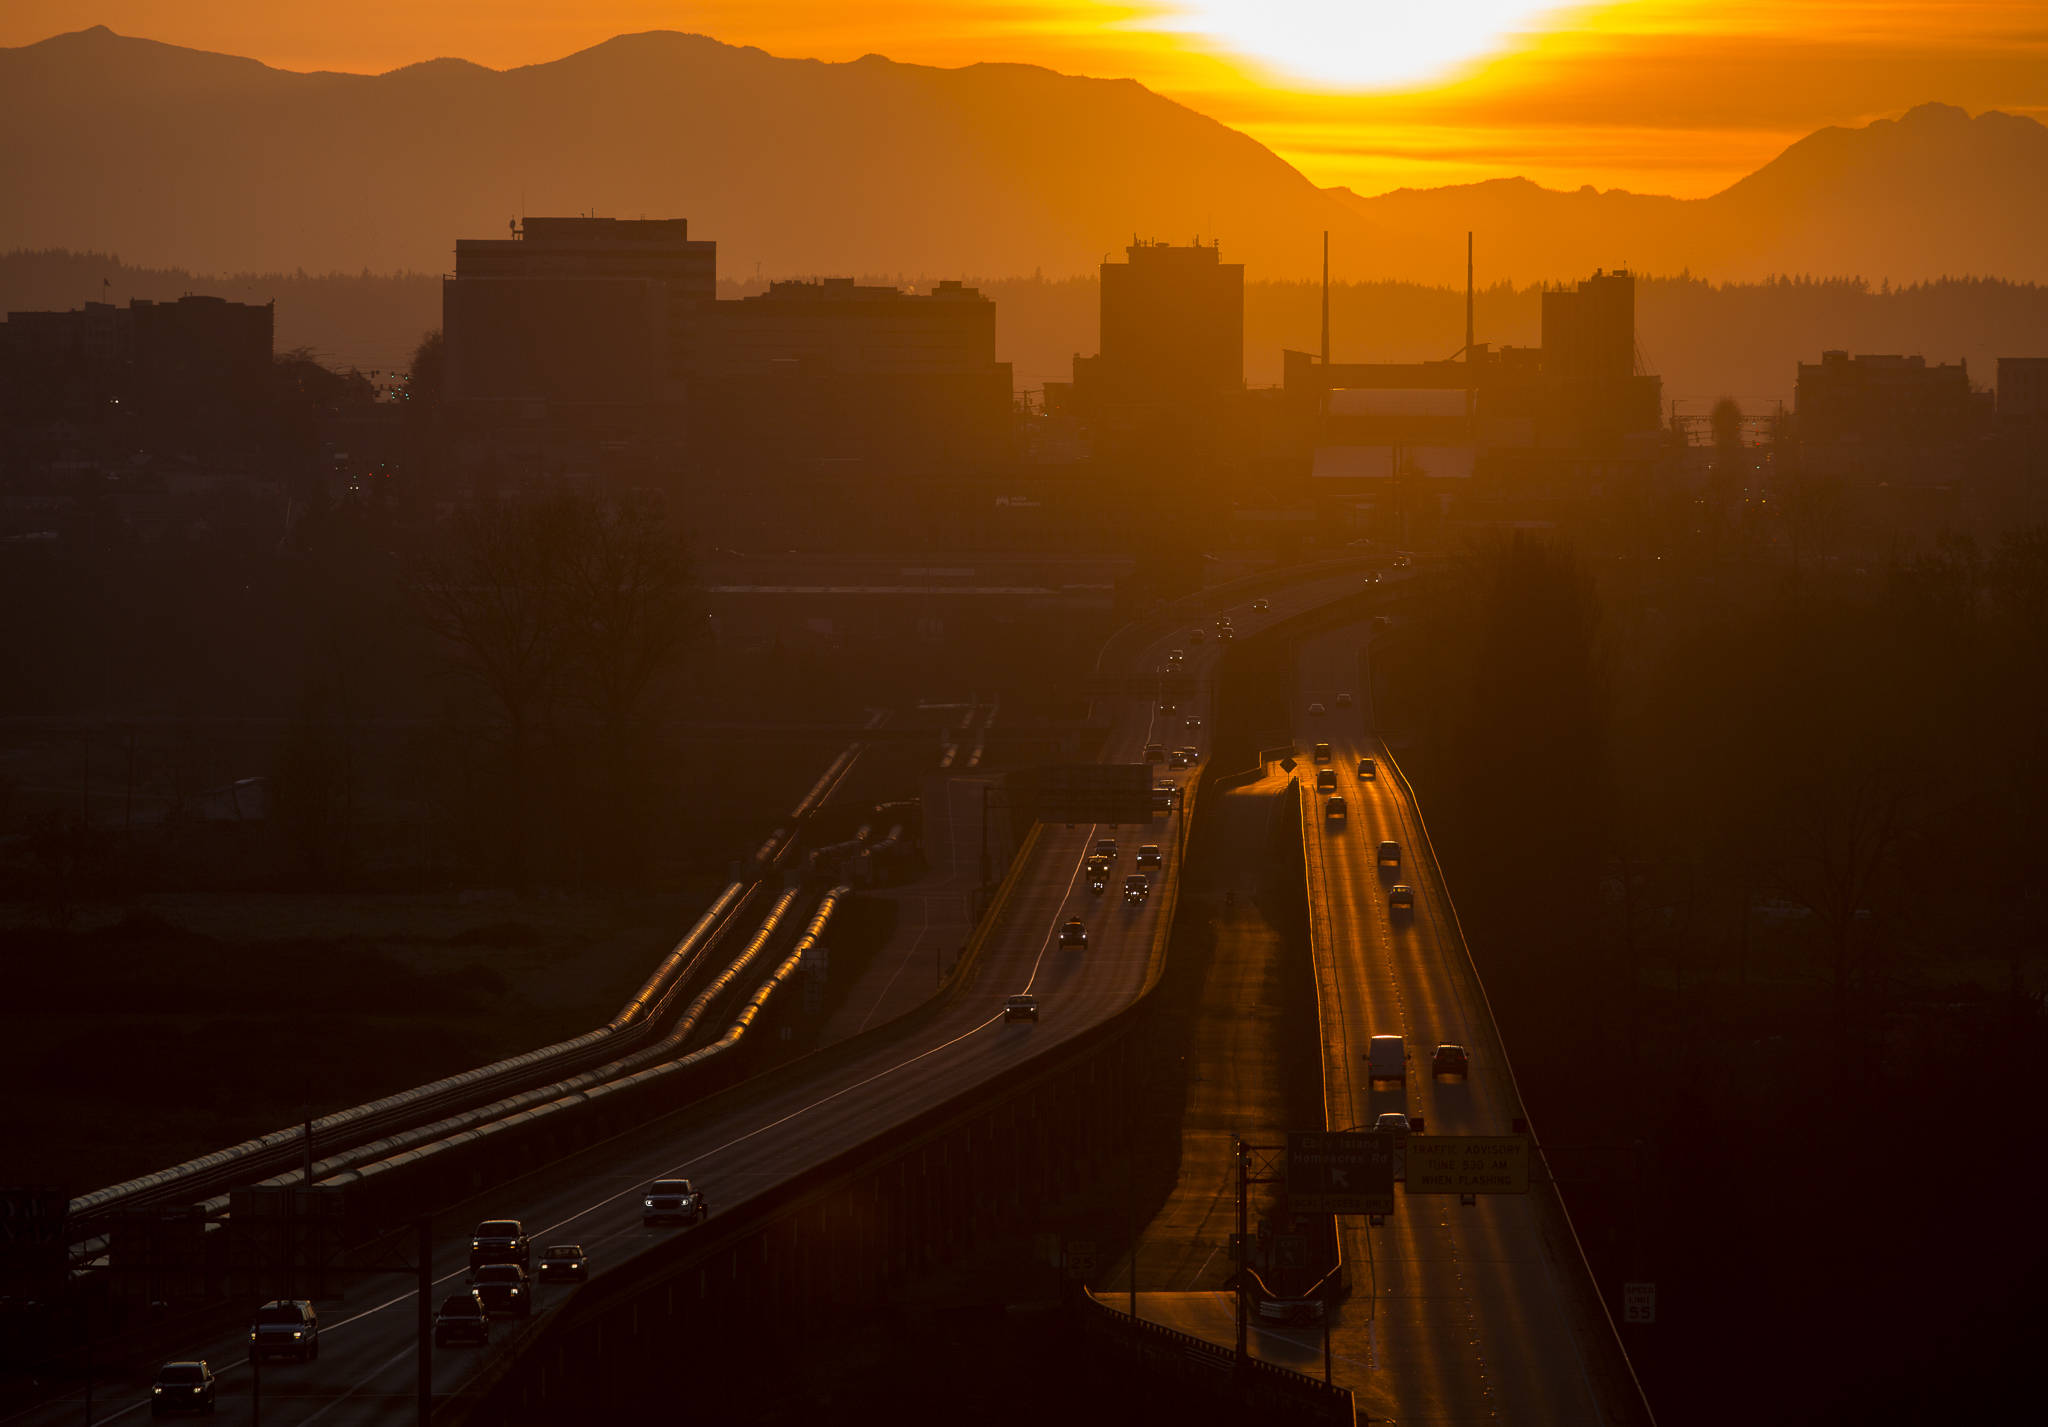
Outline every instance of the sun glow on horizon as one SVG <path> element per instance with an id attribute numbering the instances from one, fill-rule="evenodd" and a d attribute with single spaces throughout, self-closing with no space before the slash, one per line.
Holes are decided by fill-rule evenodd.
<path id="1" fill-rule="evenodd" d="M 1553 23 L 1560 12 L 1587 7 L 1552 0 L 1173 0 L 1163 14 L 1147 15 L 1143 26 L 1204 40 L 1287 79 L 1325 89 L 1346 90 L 1390 89 L 1439 80 L 1514 43 L 1517 36 Z"/>

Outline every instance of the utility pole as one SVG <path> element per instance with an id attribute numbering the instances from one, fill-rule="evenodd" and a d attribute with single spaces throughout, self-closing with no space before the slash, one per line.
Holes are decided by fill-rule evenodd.
<path id="1" fill-rule="evenodd" d="M 1466 415 L 1469 421 L 1474 412 L 1475 398 L 1471 367 L 1474 360 L 1475 333 L 1474 314 L 1474 286 L 1473 233 L 1468 230 L 1467 294 L 1464 357 L 1467 368 L 1466 403 Z"/>
<path id="2" fill-rule="evenodd" d="M 417 1298 L 417 1427 L 430 1427 L 433 1401 L 431 1356 L 432 1348 L 433 1239 L 430 1216 L 421 1216 L 417 1222 L 417 1243 L 416 1248 L 418 1283 Z"/>
<path id="3" fill-rule="evenodd" d="M 1247 1296 L 1250 1261 L 1247 1215 L 1248 1171 L 1248 1154 L 1246 1145 L 1240 1138 L 1233 1141 L 1236 1160 L 1236 1231 L 1239 1250 L 1235 1300 L 1236 1315 L 1235 1334 L 1235 1351 L 1238 1364 L 1243 1364 L 1248 1358 Z"/>

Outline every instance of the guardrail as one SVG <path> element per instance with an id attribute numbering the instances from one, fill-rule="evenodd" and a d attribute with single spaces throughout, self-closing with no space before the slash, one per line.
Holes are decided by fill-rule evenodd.
<path id="1" fill-rule="evenodd" d="M 445 1133 L 322 1178 L 318 1183 L 344 1192 L 351 1235 L 366 1236 L 444 1195 L 451 1187 L 458 1198 L 476 1186 L 601 1141 L 712 1086 L 699 1075 L 741 1045 L 767 1005 L 815 947 L 850 888 L 842 885 L 827 893 L 789 955 L 763 981 L 719 1040 L 656 1064 L 643 1064 L 601 1077 L 595 1074 L 525 1096 L 497 1113 L 465 1117 Z M 712 1003 L 744 975 L 745 967 L 770 943 L 777 927 L 764 925 L 746 952 L 694 1001 L 684 1018 L 694 1026 Z M 777 909 L 780 915 L 797 894 L 791 892 Z M 680 1044 L 686 1032 L 673 1037 L 670 1049 Z"/>
<path id="2" fill-rule="evenodd" d="M 676 992 L 750 894 L 752 883 L 785 860 L 803 823 L 831 796 L 856 763 L 863 746 L 857 741 L 842 751 L 813 784 L 788 817 L 748 860 L 748 875 L 731 881 L 610 1022 L 578 1036 L 316 1118 L 309 1129 L 314 1149 L 339 1137 L 352 1146 L 373 1143 L 452 1108 L 531 1087 L 537 1079 L 588 1064 L 638 1040 L 665 1013 Z M 308 1126 L 294 1125 L 74 1198 L 67 1209 L 75 1243 L 91 1240 L 116 1213 L 162 1204 L 203 1202 L 214 1209 L 230 1184 L 280 1176 L 307 1156 Z M 886 713 L 878 712 L 867 721 L 870 729 L 877 727 Z"/>
<path id="3" fill-rule="evenodd" d="M 691 1038 L 709 1006 L 724 992 L 775 934 L 800 893 L 792 889 L 779 899 L 739 957 L 701 992 L 665 1036 L 652 1045 L 588 1071 L 371 1142 L 353 1146 L 312 1166 L 312 1181 L 325 1182 L 351 1169 L 440 1141 L 627 1074 L 672 1053 Z M 255 1186 L 259 1189 L 283 1188 L 306 1182 L 305 1172 L 294 1170 L 275 1176 Z M 221 1195 L 202 1206 L 210 1215 L 229 1210 L 232 1195 Z"/>
<path id="4" fill-rule="evenodd" d="M 695 964 L 748 892 L 744 883 L 730 883 L 609 1023 L 581 1035 L 315 1119 L 311 1127 L 314 1145 L 339 1134 L 361 1138 L 457 1102 L 500 1090 L 569 1061 L 600 1053 L 627 1032 L 645 1025 L 661 1000 Z M 184 1162 L 179 1165 L 86 1194 L 69 1202 L 69 1221 L 76 1227 L 115 1211 L 207 1195 L 233 1179 L 272 1173 L 304 1157 L 307 1128 L 298 1124 Z"/>

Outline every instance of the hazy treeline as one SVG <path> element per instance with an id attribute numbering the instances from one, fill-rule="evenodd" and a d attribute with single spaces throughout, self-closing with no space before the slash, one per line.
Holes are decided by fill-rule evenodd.
<path id="1" fill-rule="evenodd" d="M 1659 1327 L 1631 1341 L 1661 1412 L 1675 1422 L 1718 1420 L 1715 1396 L 1679 1390 L 1760 1342 L 1799 1343 L 1807 1396 L 1775 1392 L 1759 1421 L 1885 1421 L 1968 1414 L 1951 1394 L 1960 1381 L 2001 1399 L 2042 1316 L 2032 1289 L 2042 1252 L 1968 1210 L 1980 1186 L 1942 1171 L 1936 1143 L 2000 1143 L 2014 1184 L 2046 1169 L 2039 1104 L 2002 1092 L 2048 1073 L 2042 997 L 2048 912 L 2037 891 L 2048 782 L 2048 531 L 2031 530 L 1986 550 L 1957 540 L 1858 580 L 1667 561 L 1589 563 L 1567 546 L 1522 534 L 1471 549 L 1431 580 L 1414 623 L 1376 660 L 1473 943 L 1526 1089 L 1607 1283 L 1646 1278 L 1660 1283 Z M 1915 1299 L 1973 1305 L 1967 1334 L 1930 1342 L 1896 1313 L 1903 1273 Z M 1757 1242 L 1807 1246 L 1760 1261 Z M 1912 1390 L 1866 1370 L 1885 1361 Z"/>
<path id="2" fill-rule="evenodd" d="M 1663 375 L 1666 395 L 1697 406 L 1731 393 L 1753 408 L 1791 396 L 1797 361 L 1816 361 L 1823 349 L 1926 354 L 1930 361 L 1967 359 L 1979 385 L 1993 382 L 1997 356 L 2048 354 L 2048 286 L 1983 279 L 1944 280 L 1894 289 L 1842 278 L 1718 284 L 1684 276 L 1643 279 L 1638 288 L 1638 344 L 1647 369 Z M 0 256 L 0 309 L 67 308 L 91 300 L 166 299 L 197 292 L 248 302 L 277 301 L 277 349 L 307 347 L 330 364 L 373 370 L 404 368 L 421 333 L 441 326 L 438 274 L 295 274 L 205 276 L 172 269 L 131 268 L 103 254 L 19 251 Z M 1464 344 L 1464 291 L 1402 282 L 1333 284 L 1332 355 L 1339 361 L 1412 361 L 1450 357 Z M 1027 278 L 969 279 L 997 303 L 997 359 L 1012 362 L 1020 390 L 1070 378 L 1072 356 L 1098 350 L 1098 283 L 1092 278 Z M 1256 281 L 1246 286 L 1246 378 L 1255 387 L 1279 383 L 1284 349 L 1315 350 L 1320 342 L 1320 292 L 1316 283 Z M 1541 288 L 1495 284 L 1475 294 L 1475 335 L 1497 346 L 1540 343 Z M 923 287 L 936 279 L 898 273 L 866 276 L 861 281 Z M 734 299 L 763 289 L 759 279 L 720 282 L 720 297 Z"/>

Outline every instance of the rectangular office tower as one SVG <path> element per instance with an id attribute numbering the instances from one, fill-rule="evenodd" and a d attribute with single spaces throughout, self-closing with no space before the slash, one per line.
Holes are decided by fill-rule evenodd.
<path id="1" fill-rule="evenodd" d="M 695 430 L 733 467 L 759 463 L 864 462 L 898 471 L 993 460 L 1003 452 L 1012 401 L 1010 365 L 995 361 L 995 304 L 976 290 L 948 280 L 923 293 L 859 284 L 849 277 L 777 282 L 765 293 L 706 306 L 697 358 Z"/>
<path id="2" fill-rule="evenodd" d="M 459 239 L 454 276 L 444 280 L 443 313 L 448 399 L 480 415 L 501 420 L 605 420 L 607 415 L 682 405 L 700 308 L 715 298 L 716 243 L 689 240 L 686 219 L 570 218 L 527 218 L 505 239 Z"/>
<path id="3" fill-rule="evenodd" d="M 1172 407 L 1193 404 L 1243 389 L 1244 266 L 1221 263 L 1219 246 L 1136 242 L 1127 248 L 1127 262 L 1101 264 L 1100 355 L 1074 361 L 1075 400 L 1084 410 L 1097 411 L 1121 406 Z"/>

